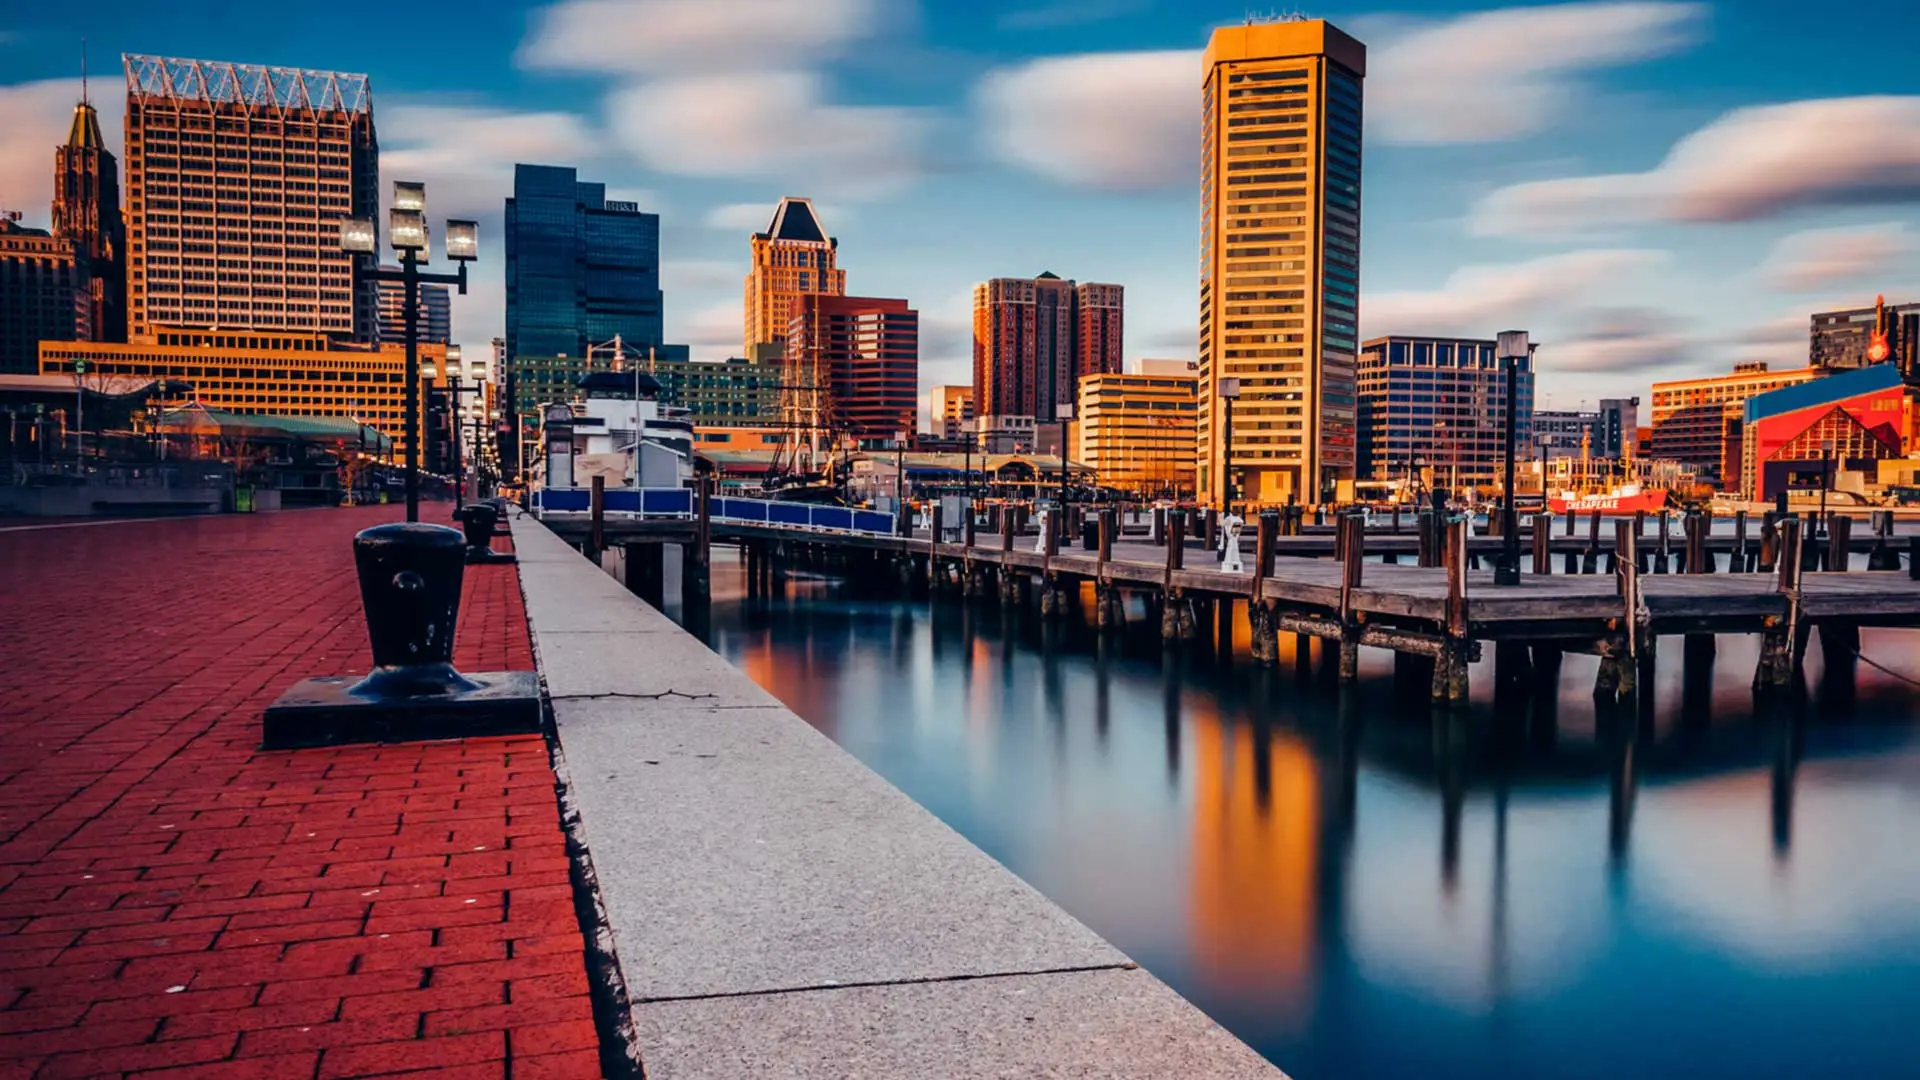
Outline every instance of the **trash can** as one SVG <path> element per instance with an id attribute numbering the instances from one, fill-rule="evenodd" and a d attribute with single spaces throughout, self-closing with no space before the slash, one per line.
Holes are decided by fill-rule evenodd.
<path id="1" fill-rule="evenodd" d="M 1095 552 L 1099 550 L 1099 525 L 1097 515 L 1089 515 L 1081 512 L 1080 532 L 1083 551 Z"/>
<path id="2" fill-rule="evenodd" d="M 249 513 L 254 512 L 254 491 L 250 485 L 237 485 L 234 489 L 234 513 Z"/>

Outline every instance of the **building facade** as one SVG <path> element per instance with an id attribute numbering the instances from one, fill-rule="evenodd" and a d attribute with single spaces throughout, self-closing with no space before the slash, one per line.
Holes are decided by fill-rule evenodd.
<path id="1" fill-rule="evenodd" d="M 1811 367 L 1827 370 L 1850 370 L 1890 361 L 1910 377 L 1920 370 L 1920 302 L 1888 304 L 1880 296 L 1873 307 L 1816 313 L 1810 319 L 1809 363 Z M 1884 349 L 1880 355 L 1870 355 Z"/>
<path id="2" fill-rule="evenodd" d="M 817 416 L 816 424 L 865 442 L 888 443 L 916 429 L 918 386 L 918 314 L 905 300 L 807 294 L 796 299 L 786 337 L 786 361 L 782 386 L 813 388 L 790 391 L 803 395 L 817 394 L 816 404 L 803 403 L 792 418 L 800 423 Z"/>
<path id="3" fill-rule="evenodd" d="M 1198 449 L 1200 500 L 1219 501 L 1223 467 L 1235 472 L 1237 495 L 1255 503 L 1331 501 L 1356 466 L 1356 365 L 1362 146 L 1362 88 L 1366 47 L 1325 21 L 1303 20 L 1216 28 L 1203 57 Z M 1237 380 L 1232 446 L 1225 444 L 1220 386 L 1225 379 Z"/>
<path id="4" fill-rule="evenodd" d="M 1079 430 L 1076 459 L 1094 469 L 1099 484 L 1145 497 L 1178 499 L 1192 494 L 1198 473 L 1193 451 L 1198 415 L 1198 370 L 1194 361 L 1142 360 L 1136 372 L 1091 374 L 1080 379 L 1076 414 Z"/>
<path id="5" fill-rule="evenodd" d="M 373 256 L 341 252 L 337 222 L 344 217 L 378 217 L 378 153 L 369 83 L 364 75 L 132 55 L 123 57 L 126 75 L 127 273 L 129 335 L 134 337 L 161 327 L 275 334 L 320 333 L 338 340 L 374 340 Z"/>
<path id="6" fill-rule="evenodd" d="M 125 230 L 121 207 L 118 162 L 106 147 L 95 108 L 84 98 L 76 107 L 67 141 L 55 151 L 55 188 L 52 206 L 52 236 L 75 243 L 87 271 L 90 339 L 107 341 L 127 340 L 126 305 Z"/>
<path id="7" fill-rule="evenodd" d="M 39 347 L 40 374 L 73 375 L 77 361 L 86 361 L 86 378 L 166 379 L 192 386 L 194 400 L 207 407 L 270 416 L 354 418 L 381 431 L 404 453 L 405 364 L 403 347 L 339 342 L 325 335 L 163 329 L 129 343 L 47 342 Z M 443 371 L 447 360 L 443 345 L 421 345 L 419 355 L 423 369 Z"/>
<path id="8" fill-rule="evenodd" d="M 932 433 L 945 441 L 971 436 L 975 417 L 973 388 L 968 386 L 953 386 L 943 385 L 932 388 L 930 399 L 930 417 Z"/>
<path id="9" fill-rule="evenodd" d="M 783 362 L 765 362 L 736 357 L 720 361 L 697 361 L 678 356 L 668 359 L 658 359 L 646 367 L 660 385 L 662 403 L 687 408 L 696 427 L 750 427 L 778 422 Z"/>
<path id="10" fill-rule="evenodd" d="M 973 387 L 978 415 L 1029 415 L 1046 424 L 1054 421 L 1075 399 L 1077 381 L 1084 375 L 1121 371 L 1124 333 L 1124 287 L 1097 283 L 1079 284 L 1047 272 L 1030 279 L 1000 278 L 977 284 L 974 291 Z"/>
<path id="11" fill-rule="evenodd" d="M 751 236 L 751 268 L 743 284 L 743 356 L 757 357 L 763 349 L 784 357 L 786 338 L 796 312 L 796 298 L 815 295 L 845 296 L 845 272 L 837 267 L 837 239 L 829 236 L 809 198 L 785 197 L 778 203 L 767 230 Z"/>
<path id="12" fill-rule="evenodd" d="M 1506 394 L 1505 375 L 1495 340 L 1391 336 L 1367 341 L 1361 348 L 1358 377 L 1360 459 L 1363 478 L 1386 481 L 1416 478 L 1420 483 L 1459 492 L 1474 489 L 1491 491 L 1504 481 Z M 1516 381 L 1516 466 L 1527 461 L 1532 440 L 1534 380 L 1531 357 L 1520 361 Z"/>
<path id="13" fill-rule="evenodd" d="M 1647 455 L 1678 461 L 1695 468 L 1704 483 L 1738 484 L 1743 456 L 1741 444 L 1745 401 L 1756 395 L 1814 380 L 1822 371 L 1812 367 L 1772 372 L 1764 362 L 1738 364 L 1730 375 L 1653 383 L 1651 401 L 1651 430 Z"/>
<path id="14" fill-rule="evenodd" d="M 23 227 L 10 217 L 0 217 L 0 373 L 37 374 L 39 342 L 84 339 L 92 337 L 90 291 L 85 260 L 75 241 L 52 236 L 48 231 Z"/>
<path id="15" fill-rule="evenodd" d="M 451 338 L 451 297 L 449 285 L 423 284 L 418 286 L 417 323 L 418 341 L 448 344 Z M 405 342 L 405 324 L 404 283 L 382 280 L 375 283 L 377 303 L 378 340 L 382 342 Z"/>
<path id="16" fill-rule="evenodd" d="M 1785 490 L 1830 488 L 1835 471 L 1859 471 L 1874 476 L 1879 462 L 1903 457 L 1912 440 L 1912 395 L 1896 366 L 1885 362 L 1754 395 L 1742 405 L 1741 467 L 1736 488 L 1751 499 L 1770 500 Z"/>
<path id="17" fill-rule="evenodd" d="M 1618 460 L 1633 456 L 1636 446 L 1639 398 L 1600 399 L 1598 409 L 1591 411 L 1537 411 L 1532 414 L 1532 432 L 1531 451 L 1537 455 L 1543 448 L 1550 457 L 1570 457 L 1585 453 L 1592 458 Z"/>
<path id="18" fill-rule="evenodd" d="M 574 168 L 516 163 L 513 195 L 505 203 L 506 291 L 506 351 L 520 411 L 529 412 L 536 404 L 569 398 L 579 377 L 587 371 L 587 350 L 619 337 L 629 351 L 663 347 L 663 297 L 659 274 L 659 216 L 641 211 L 635 203 L 606 199 L 604 183 L 580 181 Z"/>

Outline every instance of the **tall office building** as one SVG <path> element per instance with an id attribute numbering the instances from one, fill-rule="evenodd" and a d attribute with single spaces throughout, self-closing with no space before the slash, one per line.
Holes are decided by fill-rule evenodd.
<path id="1" fill-rule="evenodd" d="M 1507 400 L 1504 371 L 1493 339 L 1393 336 L 1367 341 L 1362 348 L 1357 373 L 1359 470 L 1365 478 L 1392 482 L 1418 476 L 1426 483 L 1451 490 L 1492 489 L 1503 480 Z M 1530 357 L 1518 361 L 1515 421 L 1518 459 L 1527 461 L 1532 440 L 1534 374 Z M 1234 422 L 1236 441 L 1241 418 L 1237 407 Z"/>
<path id="2" fill-rule="evenodd" d="M 905 300 L 811 294 L 796 298 L 786 337 L 786 384 L 789 397 L 789 423 L 823 426 L 836 435 L 844 434 L 867 443 L 887 443 L 916 429 L 918 374 L 918 314 Z"/>
<path id="3" fill-rule="evenodd" d="M 605 184 L 579 181 L 572 167 L 516 164 L 513 196 L 506 200 L 506 350 L 519 410 L 571 396 L 579 376 L 588 370 L 587 349 L 620 338 L 630 352 L 663 347 L 663 298 L 659 276 L 659 216 L 640 211 L 636 203 L 605 199 Z"/>
<path id="4" fill-rule="evenodd" d="M 1771 371 L 1764 362 L 1737 363 L 1732 374 L 1652 383 L 1650 456 L 1680 462 L 1697 468 L 1703 481 L 1737 484 L 1742 473 L 1745 402 L 1759 394 L 1811 381 L 1825 373 L 1816 367 Z"/>
<path id="5" fill-rule="evenodd" d="M 931 392 L 931 431 L 943 439 L 957 439 L 965 435 L 970 436 L 974 419 L 974 393 L 972 387 L 942 385 L 934 387 Z"/>
<path id="6" fill-rule="evenodd" d="M 68 341 L 92 337 L 86 261 L 75 241 L 50 235 L 47 231 L 19 226 L 15 214 L 0 215 L 0 373 L 37 374 L 40 341 Z"/>
<path id="7" fill-rule="evenodd" d="M 1121 371 L 1123 347 L 1124 291 L 1121 285 L 1073 282 L 1047 272 L 1030 279 L 1000 278 L 977 284 L 974 291 L 974 387 L 976 416 L 1030 416 L 1041 422 L 1055 422 L 1064 406 L 1072 406 L 1081 376 Z"/>
<path id="8" fill-rule="evenodd" d="M 1197 409 L 1197 365 L 1190 360 L 1140 360 L 1137 372 L 1093 374 L 1079 381 L 1076 417 L 1080 435 L 1074 457 L 1095 470 L 1100 485 L 1125 490 L 1146 497 L 1181 498 L 1192 491 L 1195 478 L 1194 444 Z"/>
<path id="9" fill-rule="evenodd" d="M 1302 20 L 1215 29 L 1204 55 L 1199 361 L 1201 407 L 1198 433 L 1200 498 L 1219 501 L 1223 466 L 1235 471 L 1237 497 L 1258 503 L 1331 500 L 1355 473 L 1355 362 L 1357 347 L 1364 45 L 1323 20 Z M 1231 448 L 1223 444 L 1222 381 L 1238 380 Z"/>
<path id="10" fill-rule="evenodd" d="M 776 351 L 782 353 L 798 297 L 810 295 L 845 296 L 845 272 L 837 267 L 837 239 L 828 236 L 809 198 L 784 197 L 777 206 L 767 231 L 751 235 L 751 269 L 744 281 L 743 355 L 755 359 Z"/>
<path id="11" fill-rule="evenodd" d="M 1888 304 L 1880 296 L 1873 307 L 1816 313 L 1811 316 L 1809 360 L 1811 366 L 1826 370 L 1846 370 L 1892 361 L 1910 379 L 1920 380 L 1920 302 Z"/>
<path id="12" fill-rule="evenodd" d="M 125 341 L 127 332 L 125 296 L 125 234 L 120 202 L 118 166 L 115 156 L 107 150 L 96 111 L 83 92 L 83 100 L 76 105 L 67 142 L 55 150 L 55 189 L 52 207 L 52 236 L 75 243 L 87 265 L 90 336 L 94 340 Z"/>
<path id="13" fill-rule="evenodd" d="M 373 255 L 349 255 L 339 249 L 337 220 L 346 217 L 378 217 L 378 152 L 368 77 L 360 75 L 125 54 L 129 329 L 136 336 L 161 327 L 202 330 L 321 333 L 335 339 L 374 340 Z"/>
<path id="14" fill-rule="evenodd" d="M 416 331 L 421 341 L 448 344 L 451 337 L 451 297 L 449 285 L 424 284 L 419 286 L 416 323 Z M 382 342 L 405 342 L 405 324 L 404 283 L 382 280 L 376 282 L 378 340 Z"/>

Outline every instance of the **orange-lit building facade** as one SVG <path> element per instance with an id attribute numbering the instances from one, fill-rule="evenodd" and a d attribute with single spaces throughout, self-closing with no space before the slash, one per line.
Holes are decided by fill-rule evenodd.
<path id="1" fill-rule="evenodd" d="M 125 341 L 127 332 L 125 302 L 125 231 L 120 199 L 117 159 L 106 148 L 95 107 L 85 100 L 76 105 L 67 142 L 55 150 L 55 189 L 52 204 L 52 235 L 75 244 L 88 272 L 87 313 L 90 340 Z"/>
<path id="2" fill-rule="evenodd" d="M 1254 503 L 1331 500 L 1355 471 L 1357 330 L 1362 142 L 1362 87 L 1366 63 L 1366 46 L 1323 20 L 1301 20 L 1216 28 L 1203 55 L 1198 447 L 1200 499 L 1218 502 L 1225 469 L 1237 475 L 1236 494 Z M 1238 379 L 1231 447 L 1225 446 L 1220 384 L 1223 379 Z"/>
<path id="3" fill-rule="evenodd" d="M 932 433 L 949 440 L 972 436 L 972 424 L 975 418 L 973 390 L 970 386 L 935 386 L 931 393 L 931 423 Z"/>
<path id="4" fill-rule="evenodd" d="M 194 400 L 209 407 L 237 412 L 281 416 L 353 418 L 387 434 L 403 454 L 404 348 L 398 344 L 373 347 L 341 345 L 322 335 L 164 330 L 128 343 L 44 342 L 39 347 L 40 374 L 72 375 L 77 360 L 86 360 L 86 378 L 116 376 L 175 380 L 194 387 Z M 423 369 L 445 370 L 445 346 L 423 343 L 418 349 Z"/>
<path id="5" fill-rule="evenodd" d="M 368 79 L 358 75 L 127 54 L 126 168 L 129 335 L 166 328 L 324 335 L 337 339 L 373 340 L 376 322 L 372 255 L 350 255 L 338 249 L 338 220 L 378 215 L 378 153 Z"/>
<path id="6" fill-rule="evenodd" d="M 885 442 L 915 430 L 918 405 L 918 313 L 903 299 L 808 295 L 797 298 L 786 338 L 787 385 L 819 387 L 821 419 L 829 430 L 864 441 Z"/>
<path id="7" fill-rule="evenodd" d="M 1730 375 L 1653 383 L 1651 398 L 1651 429 L 1645 456 L 1682 462 L 1702 471 L 1703 478 L 1737 486 L 1743 473 L 1742 426 L 1746 400 L 1759 394 L 1808 382 L 1823 373 L 1811 367 L 1771 372 L 1764 363 L 1739 364 Z"/>
<path id="8" fill-rule="evenodd" d="M 44 230 L 24 228 L 8 218 L 0 218 L 0 373 L 37 374 L 37 352 L 39 341 L 85 339 L 91 336 L 87 262 L 74 241 L 53 236 Z"/>
<path id="9" fill-rule="evenodd" d="M 795 301 L 797 297 L 816 295 L 837 297 L 846 295 L 845 272 L 837 267 L 837 239 L 828 236 L 810 200 L 788 196 L 780 201 L 767 230 L 751 237 L 752 267 L 744 282 L 743 356 L 753 358 L 762 355 L 761 346 L 783 346 L 796 312 Z"/>

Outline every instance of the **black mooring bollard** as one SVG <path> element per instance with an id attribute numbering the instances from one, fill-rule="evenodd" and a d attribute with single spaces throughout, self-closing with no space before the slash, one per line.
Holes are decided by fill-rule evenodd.
<path id="1" fill-rule="evenodd" d="M 265 711 L 262 745 L 270 749 L 368 742 L 450 738 L 538 731 L 540 720 L 538 677 L 532 672 L 489 672 L 467 676 L 453 669 L 452 658 L 468 544 L 460 531 L 422 523 L 396 523 L 365 529 L 354 538 L 354 555 L 375 667 L 366 677 L 322 676 L 301 680 Z"/>
<path id="2" fill-rule="evenodd" d="M 456 515 L 464 532 L 466 544 L 465 559 L 466 563 L 481 563 L 499 561 L 512 561 L 512 556 L 492 551 L 491 543 L 499 518 L 498 508 L 488 503 L 476 502 L 463 507 Z"/>

